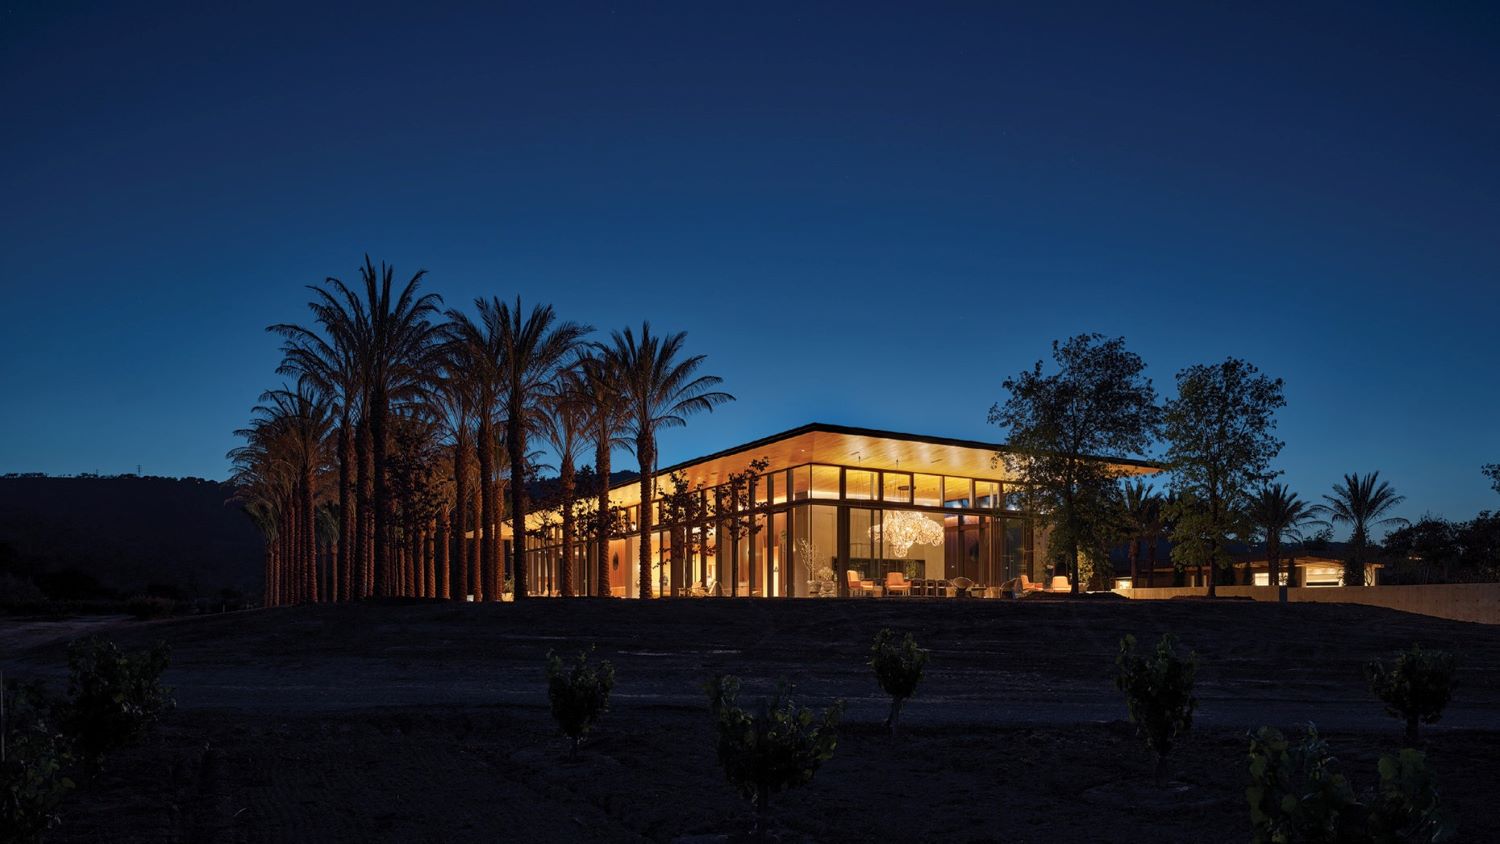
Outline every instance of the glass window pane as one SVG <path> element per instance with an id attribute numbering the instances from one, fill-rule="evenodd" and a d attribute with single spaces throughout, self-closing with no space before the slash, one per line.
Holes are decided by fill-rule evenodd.
<path id="1" fill-rule="evenodd" d="M 886 472 L 883 475 L 882 499 L 889 502 L 910 503 L 912 499 L 912 477 L 910 473 Z"/>
<path id="2" fill-rule="evenodd" d="M 999 493 L 999 483 L 991 481 L 980 481 L 976 480 L 974 484 L 975 506 L 984 509 L 993 509 L 1000 506 Z"/>
<path id="3" fill-rule="evenodd" d="M 945 577 L 945 519 L 943 515 L 888 509 L 883 512 L 883 518 L 871 527 L 871 531 L 881 551 L 880 555 L 885 571 L 902 571 L 907 578 L 940 579 Z M 851 527 L 851 542 L 855 533 Z"/>
<path id="4" fill-rule="evenodd" d="M 839 494 L 839 484 L 840 468 L 833 466 L 812 466 L 812 498 L 837 498 Z"/>
<path id="5" fill-rule="evenodd" d="M 845 495 L 847 499 L 864 500 L 874 500 L 876 496 L 876 473 L 872 471 L 853 469 L 845 469 Z"/>
<path id="6" fill-rule="evenodd" d="M 940 476 L 919 474 L 915 476 L 914 491 L 914 503 L 919 505 L 934 506 L 942 505 L 942 480 Z"/>
<path id="7" fill-rule="evenodd" d="M 944 478 L 944 507 L 969 507 L 971 499 L 970 482 L 969 478 L 948 477 Z"/>
<path id="8" fill-rule="evenodd" d="M 810 466 L 801 466 L 790 470 L 791 479 L 791 487 L 793 494 L 793 500 L 803 500 L 808 498 L 810 494 Z"/>
<path id="9" fill-rule="evenodd" d="M 770 476 L 771 480 L 770 491 L 772 502 L 778 504 L 786 502 L 788 485 L 789 473 L 779 471 L 774 473 Z"/>
<path id="10" fill-rule="evenodd" d="M 754 501 L 757 506 L 765 506 L 768 502 L 769 491 L 774 475 L 769 474 L 759 476 L 754 479 Z"/>

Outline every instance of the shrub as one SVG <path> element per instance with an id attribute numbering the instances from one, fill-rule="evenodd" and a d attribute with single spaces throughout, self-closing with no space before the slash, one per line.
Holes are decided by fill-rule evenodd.
<path id="1" fill-rule="evenodd" d="M 1250 735 L 1250 782 L 1245 792 L 1250 806 L 1253 839 L 1257 844 L 1291 842 L 1443 842 L 1451 840 L 1457 829 L 1440 803 L 1435 781 L 1422 752 L 1404 748 L 1398 755 L 1383 755 L 1378 764 L 1380 779 L 1378 789 L 1367 793 L 1362 802 L 1342 773 L 1326 742 L 1321 739 L 1314 725 L 1309 724 L 1301 742 L 1292 745 L 1278 730 L 1264 726 Z"/>
<path id="2" fill-rule="evenodd" d="M 1453 655 L 1442 650 L 1424 650 L 1414 643 L 1411 649 L 1395 654 L 1394 663 L 1389 667 L 1377 660 L 1367 664 L 1366 674 L 1373 692 L 1384 703 L 1388 713 L 1406 722 L 1405 741 L 1410 745 L 1417 743 L 1419 723 L 1436 724 L 1451 696 L 1455 663 Z"/>
<path id="3" fill-rule="evenodd" d="M 126 655 L 112 642 L 96 637 L 88 637 L 69 644 L 68 659 L 70 672 L 68 700 L 62 708 L 61 725 L 84 761 L 92 767 L 97 767 L 105 754 L 136 740 L 173 705 L 169 690 L 160 684 L 160 676 L 169 663 L 169 647 L 160 641 L 148 650 Z"/>
<path id="4" fill-rule="evenodd" d="M 1125 695 L 1131 721 L 1156 757 L 1155 776 L 1159 784 L 1165 780 L 1166 760 L 1176 738 L 1189 730 L 1196 705 L 1193 690 L 1197 656 L 1190 654 L 1185 659 L 1177 656 L 1174 637 L 1169 633 L 1163 635 L 1150 655 L 1137 655 L 1135 637 L 1127 635 L 1122 639 L 1116 662 L 1118 669 L 1116 685 Z"/>
<path id="5" fill-rule="evenodd" d="M 0 693 L 0 733 L 3 737 L 0 754 L 0 840 L 22 842 L 40 841 L 44 835 L 57 821 L 56 808 L 73 783 L 63 772 L 70 760 L 63 737 L 48 721 L 38 690 L 17 687 Z"/>
<path id="6" fill-rule="evenodd" d="M 1357 837 L 1357 825 L 1351 809 L 1357 802 L 1351 786 L 1337 768 L 1336 761 L 1313 725 L 1309 723 L 1303 741 L 1293 746 L 1277 729 L 1264 726 L 1250 735 L 1250 783 L 1246 790 L 1255 842 L 1346 841 Z"/>
<path id="7" fill-rule="evenodd" d="M 1369 825 L 1372 838 L 1378 842 L 1416 841 L 1425 842 L 1439 842 L 1451 840 L 1456 834 L 1456 825 L 1440 801 L 1434 775 L 1427 765 L 1425 754 L 1412 748 L 1403 748 L 1398 754 L 1382 756 L 1378 764 L 1380 783 L 1372 808 Z"/>
<path id="8" fill-rule="evenodd" d="M 614 682 L 613 666 L 607 660 L 593 665 L 588 656 L 594 649 L 581 650 L 573 662 L 567 663 L 550 650 L 547 656 L 548 693 L 553 716 L 562 730 L 571 740 L 570 755 L 576 755 L 578 747 L 584 737 L 608 709 L 609 698 Z"/>
<path id="9" fill-rule="evenodd" d="M 906 699 L 913 695 L 922 678 L 925 665 L 929 657 L 928 651 L 918 647 L 912 634 L 908 632 L 901 640 L 897 641 L 896 634 L 884 627 L 875 637 L 869 662 L 881 687 L 893 699 L 886 725 L 892 736 L 896 735 L 900 710 Z"/>
<path id="10" fill-rule="evenodd" d="M 764 833 L 769 795 L 810 782 L 821 764 L 831 758 L 837 745 L 837 724 L 844 702 L 837 701 L 819 717 L 810 709 L 798 707 L 791 697 L 792 687 L 783 681 L 773 697 L 762 701 L 757 714 L 753 715 L 738 706 L 739 678 L 721 675 L 714 678 L 706 685 L 710 706 L 717 728 L 717 756 L 728 780 L 737 787 L 743 797 L 755 801 L 756 830 Z"/>

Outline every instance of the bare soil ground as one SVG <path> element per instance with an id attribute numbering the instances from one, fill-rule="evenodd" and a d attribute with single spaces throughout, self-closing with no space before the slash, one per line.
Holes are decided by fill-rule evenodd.
<path id="1" fill-rule="evenodd" d="M 838 750 L 809 786 L 772 798 L 779 838 L 786 840 L 1151 841 L 1243 840 L 1250 833 L 1243 795 L 1247 728 L 1317 723 L 1356 785 L 1373 784 L 1378 754 L 1397 748 L 1401 730 L 1364 688 L 1361 664 L 1416 641 L 1459 654 L 1461 687 L 1441 724 L 1425 728 L 1428 754 L 1467 841 L 1500 841 L 1500 815 L 1491 808 L 1500 779 L 1500 630 L 1367 607 L 1218 601 L 1030 600 L 1013 602 L 899 600 L 859 601 L 534 601 L 526 604 L 466 605 L 415 602 L 295 608 L 142 623 L 119 621 L 97 626 L 127 647 L 165 638 L 175 649 L 168 677 L 179 706 L 148 740 L 111 758 L 104 773 L 69 797 L 57 841 L 301 841 L 660 840 L 737 835 L 749 827 L 749 811 L 719 772 L 701 684 L 716 672 L 739 674 L 750 698 L 786 677 L 807 705 L 848 702 Z M 1148 642 L 1169 629 L 1199 654 L 1199 714 L 1192 735 L 1172 760 L 1172 790 L 1150 785 L 1151 765 L 1112 683 L 1114 653 L 1124 632 Z M 592 643 L 617 669 L 613 709 L 575 762 L 548 715 L 542 668 L 546 650 L 571 651 Z M 882 625 L 912 631 L 933 653 L 927 679 L 904 713 L 904 735 L 891 740 L 880 727 L 887 705 L 864 662 L 869 642 Z M 0 664 L 7 674 L 62 679 L 65 633 L 6 620 Z"/>

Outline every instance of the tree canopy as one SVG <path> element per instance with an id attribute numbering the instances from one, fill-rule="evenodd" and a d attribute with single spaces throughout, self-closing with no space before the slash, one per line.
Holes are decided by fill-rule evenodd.
<path id="1" fill-rule="evenodd" d="M 1254 492 L 1279 474 L 1270 467 L 1284 445 L 1274 434 L 1276 426 L 1275 411 L 1285 405 L 1282 380 L 1268 378 L 1249 362 L 1231 357 L 1218 364 L 1192 365 L 1177 374 L 1178 395 L 1166 403 L 1163 416 L 1166 456 L 1177 497 L 1172 556 L 1174 564 L 1209 569 L 1208 593 L 1213 596 L 1217 571 L 1228 569 L 1231 560 L 1227 545 L 1229 536 L 1248 533 L 1245 510 Z"/>
<path id="2" fill-rule="evenodd" d="M 1009 398 L 991 408 L 988 421 L 1007 430 L 1008 447 L 995 457 L 1028 488 L 1037 505 L 1040 524 L 1051 530 L 1050 546 L 1055 561 L 1071 575 L 1073 590 L 1078 590 L 1078 550 L 1106 548 L 1114 541 L 1117 525 L 1119 464 L 1095 458 L 1141 456 L 1151 445 L 1157 425 L 1156 393 L 1140 356 L 1126 349 L 1124 340 L 1091 333 L 1053 342 L 1052 355 L 1057 371 L 1045 372 L 1043 360 L 1001 383 Z"/>

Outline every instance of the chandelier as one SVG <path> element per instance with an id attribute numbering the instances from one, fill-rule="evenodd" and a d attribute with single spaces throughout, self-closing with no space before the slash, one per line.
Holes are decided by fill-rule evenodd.
<path id="1" fill-rule="evenodd" d="M 932 545 L 941 545 L 944 540 L 944 531 L 942 526 L 919 513 L 908 511 L 887 511 L 884 515 L 883 524 L 873 525 L 870 529 L 871 543 L 879 543 L 883 538 L 890 553 L 897 557 L 905 557 L 913 544 Z"/>

